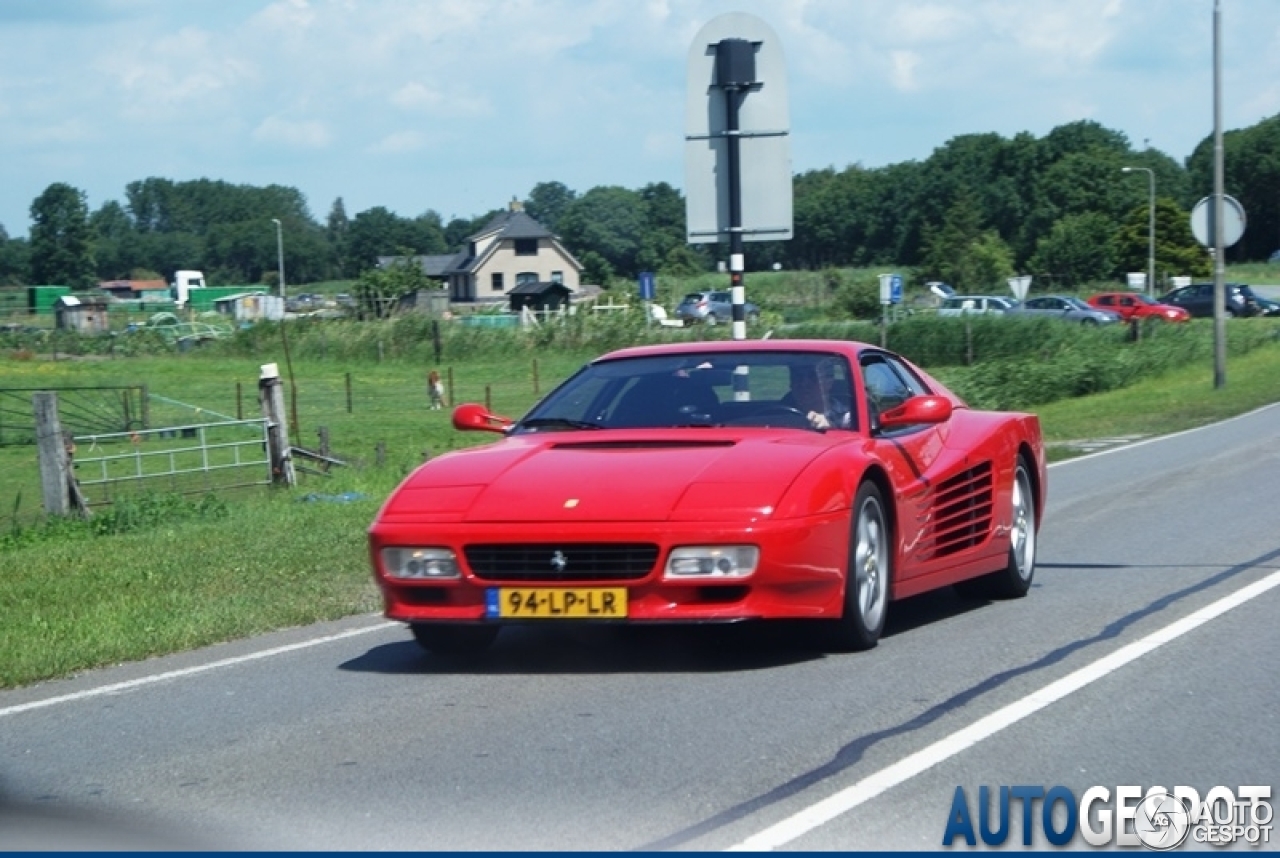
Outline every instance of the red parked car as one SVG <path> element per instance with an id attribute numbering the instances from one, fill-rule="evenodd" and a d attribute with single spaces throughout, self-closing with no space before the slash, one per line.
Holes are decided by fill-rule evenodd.
<path id="1" fill-rule="evenodd" d="M 1113 292 L 1097 294 L 1087 299 L 1087 303 L 1096 308 L 1109 310 L 1118 314 L 1127 322 L 1135 318 L 1139 319 L 1154 318 L 1174 322 L 1188 321 L 1191 317 L 1189 312 L 1184 308 L 1162 303 L 1148 297 L 1140 293 L 1128 292 Z"/>
<path id="2" fill-rule="evenodd" d="M 1046 468 L 1039 421 L 1033 414 L 976 411 L 906 359 L 868 344 L 836 340 L 736 341 L 632 347 L 596 358 L 554 389 L 517 422 L 492 413 L 477 403 L 459 405 L 452 414 L 455 428 L 501 434 L 495 443 L 445 453 L 421 465 L 389 496 L 368 531 L 371 563 L 387 617 L 405 622 L 422 648 L 444 654 L 485 649 L 506 625 L 524 623 L 726 623 L 747 620 L 804 620 L 825 630 L 831 650 L 864 650 L 877 644 L 891 601 L 953 584 L 968 593 L 1020 598 L 1032 584 L 1037 536 L 1046 498 Z"/>

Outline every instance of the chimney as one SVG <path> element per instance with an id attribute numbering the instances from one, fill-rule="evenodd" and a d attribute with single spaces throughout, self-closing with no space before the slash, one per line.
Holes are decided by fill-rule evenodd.
<path id="1" fill-rule="evenodd" d="M 523 211 L 523 204 L 514 195 L 509 205 L 509 211 L 514 213 Z"/>

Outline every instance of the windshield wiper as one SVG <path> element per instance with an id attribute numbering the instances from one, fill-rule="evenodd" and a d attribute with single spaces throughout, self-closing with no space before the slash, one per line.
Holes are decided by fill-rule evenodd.
<path id="1" fill-rule="evenodd" d="M 603 428 L 600 424 L 563 417 L 537 417 L 520 421 L 519 428 L 557 427 L 584 430 L 598 430 Z"/>

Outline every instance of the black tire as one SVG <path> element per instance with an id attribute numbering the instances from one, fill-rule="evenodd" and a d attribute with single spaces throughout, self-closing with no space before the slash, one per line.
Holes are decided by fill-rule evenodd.
<path id="1" fill-rule="evenodd" d="M 501 628 L 495 625 L 461 625 L 418 623 L 411 623 L 410 628 L 417 643 L 425 650 L 440 655 L 455 656 L 476 654 L 484 651 L 494 642 Z"/>
<path id="2" fill-rule="evenodd" d="M 704 320 L 707 325 L 715 326 L 718 322 L 718 319 L 715 313 L 708 313 Z"/>
<path id="3" fill-rule="evenodd" d="M 1024 458 L 1019 456 L 1015 469 L 1011 501 L 1010 527 L 1011 543 L 1005 567 L 993 573 L 957 584 L 956 590 L 965 598 L 986 598 L 1007 599 L 1024 597 L 1030 589 L 1034 576 L 1037 535 L 1035 498 L 1029 468 Z"/>
<path id="4" fill-rule="evenodd" d="M 832 648 L 841 651 L 863 651 L 875 647 L 884 629 L 889 599 L 894 543 L 892 529 L 880 490 L 872 481 L 866 481 L 859 487 L 853 507 L 842 618 L 832 621 L 828 636 Z"/>

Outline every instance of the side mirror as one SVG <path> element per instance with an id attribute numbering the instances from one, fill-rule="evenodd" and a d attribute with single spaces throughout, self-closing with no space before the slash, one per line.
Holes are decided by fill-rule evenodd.
<path id="1" fill-rule="evenodd" d="M 900 405 L 882 412 L 879 416 L 879 428 L 886 429 L 907 425 L 926 424 L 939 424 L 951 418 L 953 407 L 951 400 L 946 397 L 933 395 L 919 395 L 911 398 Z"/>
<path id="2" fill-rule="evenodd" d="M 488 431 L 503 434 L 513 425 L 514 421 L 509 418 L 493 414 L 487 410 L 484 406 L 477 403 L 465 403 L 456 407 L 452 414 L 452 422 L 455 429 L 462 431 Z"/>

